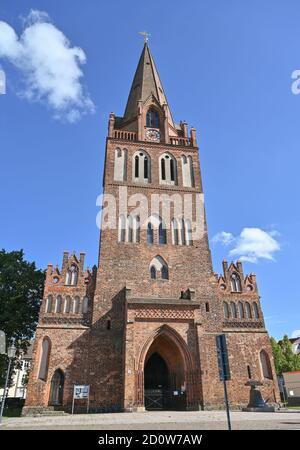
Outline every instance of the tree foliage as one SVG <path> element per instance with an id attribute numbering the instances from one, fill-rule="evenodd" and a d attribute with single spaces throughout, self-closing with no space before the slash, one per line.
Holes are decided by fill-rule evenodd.
<path id="1" fill-rule="evenodd" d="M 292 345 L 287 335 L 285 335 L 282 340 L 280 345 L 281 345 L 283 353 L 285 357 L 285 358 L 283 366 L 283 372 L 291 371 L 296 370 L 300 370 L 300 356 L 299 354 L 295 354 L 293 351 Z"/>
<path id="2" fill-rule="evenodd" d="M 300 354 L 295 354 L 293 351 L 292 345 L 287 335 L 285 335 L 282 340 L 278 343 L 272 336 L 271 340 L 271 344 L 273 352 L 275 367 L 277 375 L 281 375 L 284 372 L 292 371 L 296 370 L 300 370 Z"/>
<path id="3" fill-rule="evenodd" d="M 276 374 L 279 375 L 282 373 L 282 370 L 284 362 L 284 354 L 283 354 L 281 346 L 278 343 L 272 336 L 270 340 L 271 341 L 271 345 L 273 353 L 274 358 L 274 362 L 275 366 Z"/>
<path id="4" fill-rule="evenodd" d="M 17 354 L 27 349 L 31 338 L 33 337 L 37 323 L 40 303 L 43 293 L 45 275 L 43 271 L 37 269 L 34 262 L 29 262 L 25 260 L 23 250 L 8 252 L 1 250 L 0 253 L 0 329 L 6 333 L 7 343 L 11 342 L 13 338 L 17 349 Z M 3 384 L 3 378 L 6 371 L 7 361 L 5 356 L 0 356 L 0 384 Z"/>

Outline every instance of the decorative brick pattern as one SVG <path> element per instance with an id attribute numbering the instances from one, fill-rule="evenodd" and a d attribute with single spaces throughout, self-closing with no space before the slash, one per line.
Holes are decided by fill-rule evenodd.
<path id="1" fill-rule="evenodd" d="M 81 317 L 76 318 L 74 317 L 43 317 L 40 322 L 42 324 L 81 324 L 88 325 L 89 321 Z"/>
<path id="2" fill-rule="evenodd" d="M 241 328 L 264 328 L 264 326 L 263 322 L 259 321 L 246 321 L 248 320 L 242 321 L 229 321 L 229 320 L 223 322 L 223 327 L 226 328 L 236 328 L 234 327 Z"/>
<path id="3" fill-rule="evenodd" d="M 178 309 L 172 308 L 174 309 L 166 308 L 159 307 L 157 308 L 142 308 L 135 310 L 135 319 L 176 319 L 174 320 L 181 319 L 185 319 L 190 320 L 194 319 L 194 311 L 186 309 L 182 310 L 183 309 Z"/>

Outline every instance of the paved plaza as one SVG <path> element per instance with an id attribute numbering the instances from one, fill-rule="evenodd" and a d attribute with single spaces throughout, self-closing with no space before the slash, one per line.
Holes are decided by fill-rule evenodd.
<path id="1" fill-rule="evenodd" d="M 39 430 L 44 429 L 67 430 L 81 429 L 94 430 L 188 430 L 227 429 L 226 415 L 225 411 L 174 412 L 170 411 L 149 412 L 129 413 L 118 413 L 79 415 L 48 416 L 32 417 L 4 418 L 4 422 L 0 429 L 2 430 L 23 429 L 23 430 L 32 429 Z M 265 429 L 281 429 L 300 430 L 300 411 L 291 410 L 272 413 L 231 412 L 232 429 Z"/>

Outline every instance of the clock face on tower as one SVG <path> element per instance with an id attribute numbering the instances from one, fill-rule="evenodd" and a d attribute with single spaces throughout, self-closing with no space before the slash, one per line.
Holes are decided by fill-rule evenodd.
<path id="1" fill-rule="evenodd" d="M 152 129 L 148 129 L 147 131 L 146 129 L 146 139 L 153 142 L 159 142 L 160 140 L 160 132 L 156 130 Z"/>

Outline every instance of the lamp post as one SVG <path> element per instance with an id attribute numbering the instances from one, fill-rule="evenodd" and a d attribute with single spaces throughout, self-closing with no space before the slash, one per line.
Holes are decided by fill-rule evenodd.
<path id="1" fill-rule="evenodd" d="M 0 416 L 0 426 L 2 422 L 2 418 L 5 404 L 7 387 L 8 385 L 10 372 L 11 366 L 12 361 L 16 354 L 16 348 L 14 344 L 12 344 L 7 350 L 7 355 L 9 359 L 8 367 L 6 377 L 5 385 L 4 389 L 3 394 L 1 405 Z"/>

